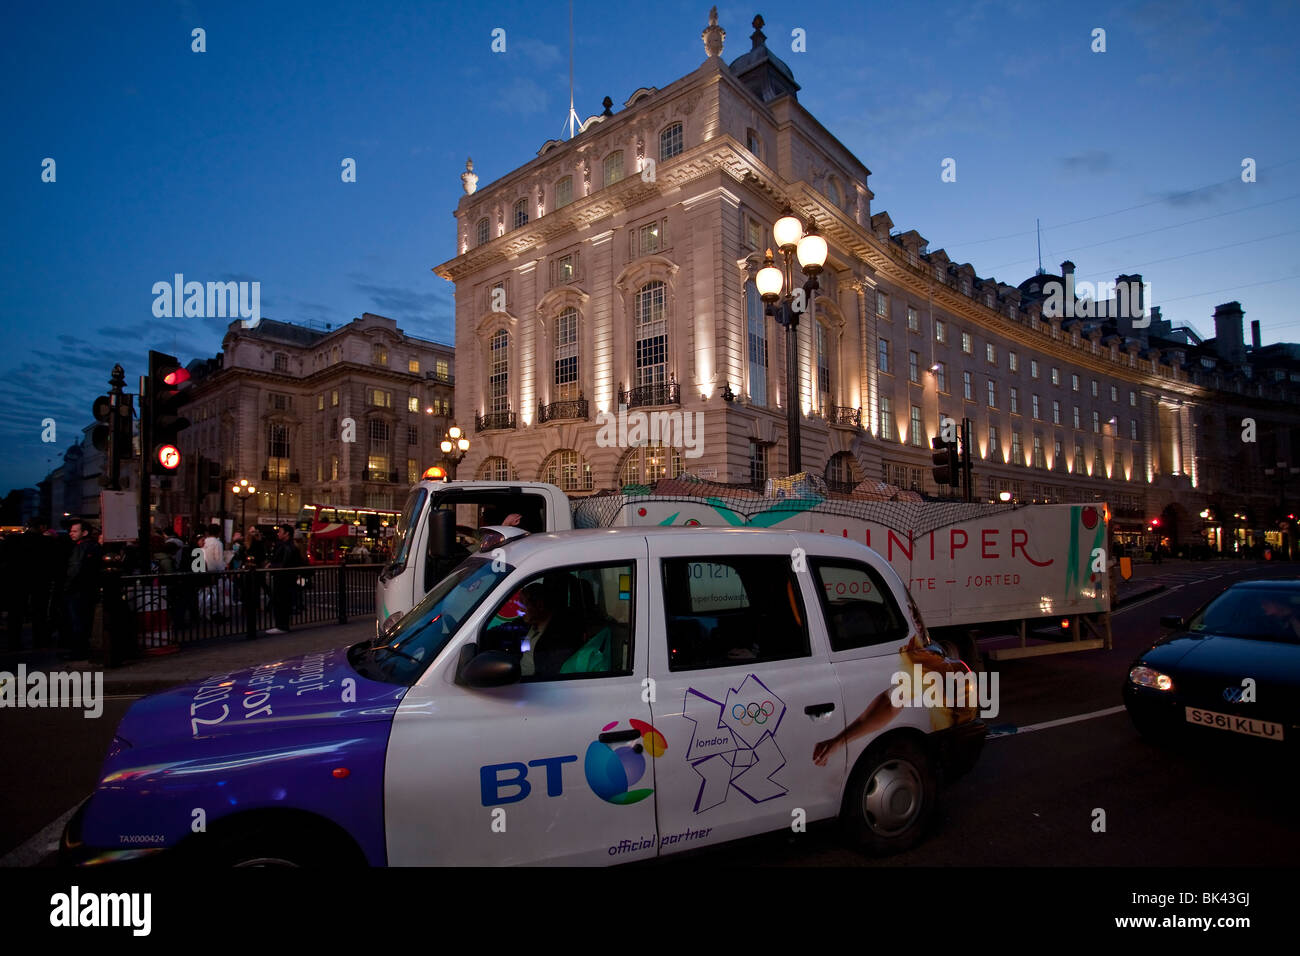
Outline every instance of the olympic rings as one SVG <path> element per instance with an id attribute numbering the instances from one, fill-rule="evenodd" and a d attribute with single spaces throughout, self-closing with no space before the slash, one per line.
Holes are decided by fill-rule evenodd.
<path id="1" fill-rule="evenodd" d="M 774 702 L 766 700 L 761 703 L 751 702 L 747 705 L 736 703 L 732 708 L 732 717 L 743 726 L 749 726 L 755 724 L 762 726 L 775 712 Z"/>

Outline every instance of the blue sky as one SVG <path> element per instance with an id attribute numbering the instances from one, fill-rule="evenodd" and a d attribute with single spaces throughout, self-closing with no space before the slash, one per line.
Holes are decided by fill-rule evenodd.
<path id="1" fill-rule="evenodd" d="M 152 346 L 189 359 L 217 353 L 225 321 L 153 317 L 151 286 L 178 273 L 200 280 L 260 280 L 266 318 L 343 323 L 367 310 L 391 316 L 410 334 L 451 342 L 451 287 L 429 270 L 453 255 L 460 171 L 471 154 L 483 185 L 531 159 L 545 140 L 562 135 L 568 104 L 568 19 L 566 2 L 441 4 L 426 2 L 24 4 L 9 12 L 3 44 L 2 177 L 0 413 L 0 491 L 37 482 L 80 433 L 115 361 L 125 365 L 131 392 Z M 728 62 L 748 49 L 753 14 L 764 14 L 769 47 L 789 64 L 802 87 L 799 101 L 872 170 L 873 207 L 984 275 L 1017 284 L 1036 267 L 1034 219 L 1042 218 L 1044 266 L 1072 258 L 1083 280 L 1141 271 L 1165 317 L 1212 335 L 1213 305 L 1237 298 L 1268 340 L 1300 339 L 1300 318 L 1290 306 L 1300 288 L 1300 145 L 1296 105 L 1300 6 L 1285 2 L 1248 4 L 973 2 L 900 4 L 814 3 L 719 5 Z M 708 3 L 600 4 L 576 0 L 575 86 L 579 116 L 597 113 L 605 94 L 620 106 L 638 86 L 664 86 L 700 65 Z M 1240 182 L 1242 158 L 1257 160 L 1257 183 Z M 357 160 L 357 183 L 339 180 L 343 157 Z M 41 443 L 41 420 L 57 421 L 58 443 Z M 491 53 L 491 30 L 506 29 L 507 53 Z M 957 159 L 957 182 L 940 182 L 940 163 Z M 191 52 L 193 28 L 206 30 L 207 53 Z M 806 30 L 807 52 L 790 52 L 794 28 Z M 45 157 L 56 160 L 57 182 L 40 181 Z M 1089 50 L 1097 27 L 1106 29 L 1106 53 Z"/>

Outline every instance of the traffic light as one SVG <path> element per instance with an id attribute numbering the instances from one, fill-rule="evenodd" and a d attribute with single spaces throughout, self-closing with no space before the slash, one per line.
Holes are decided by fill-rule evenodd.
<path id="1" fill-rule="evenodd" d="M 205 468 L 204 478 L 205 480 L 206 494 L 221 493 L 223 485 L 220 462 L 209 460 L 204 462 Z"/>
<path id="2" fill-rule="evenodd" d="M 101 423 L 94 427 L 91 438 L 93 446 L 106 454 L 106 463 L 100 483 L 109 488 L 116 488 L 119 481 L 121 462 L 132 457 L 132 423 L 133 409 L 131 396 L 119 392 L 112 395 L 101 395 L 95 401 L 92 409 L 95 419 Z"/>
<path id="3" fill-rule="evenodd" d="M 956 442 L 947 442 L 936 436 L 932 441 L 932 458 L 933 464 L 932 473 L 934 480 L 938 486 L 960 486 L 959 462 Z"/>
<path id="4" fill-rule="evenodd" d="M 184 398 L 183 387 L 191 376 L 174 356 L 150 350 L 149 355 L 149 391 L 146 402 L 148 417 L 148 433 L 150 437 L 150 473 L 168 476 L 176 473 L 182 463 L 178 444 L 179 433 L 191 423 L 179 413 Z"/>

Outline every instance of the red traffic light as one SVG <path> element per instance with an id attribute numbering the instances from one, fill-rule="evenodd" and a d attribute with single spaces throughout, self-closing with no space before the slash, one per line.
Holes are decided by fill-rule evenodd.
<path id="1" fill-rule="evenodd" d="M 164 468 L 173 471 L 180 466 L 181 459 L 181 454 L 179 450 L 176 446 L 169 444 L 163 444 L 157 450 L 156 457 L 159 464 Z"/>
<path id="2" fill-rule="evenodd" d="M 190 380 L 190 374 L 184 367 L 177 367 L 163 376 L 163 381 L 170 386 L 177 386 L 185 382 Z"/>

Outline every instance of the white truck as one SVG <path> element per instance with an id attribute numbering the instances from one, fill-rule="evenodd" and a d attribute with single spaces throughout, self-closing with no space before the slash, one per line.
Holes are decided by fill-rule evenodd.
<path id="1" fill-rule="evenodd" d="M 820 533 L 854 540 L 881 554 L 904 580 L 933 639 L 972 664 L 979 662 L 978 636 L 1012 635 L 1018 642 L 984 651 L 994 660 L 1110 646 L 1109 508 L 1103 503 L 1022 506 L 1007 504 L 881 501 L 806 495 L 770 498 L 702 482 L 697 487 L 677 479 L 664 493 L 599 495 L 571 501 L 557 486 L 539 482 L 422 481 L 412 489 L 398 523 L 394 558 L 377 583 L 378 624 L 410 609 L 450 570 L 479 548 L 482 528 L 510 521 L 529 533 L 603 527 L 697 526 L 766 528 Z M 1045 631 L 1049 640 L 1029 643 L 1030 631 Z"/>

